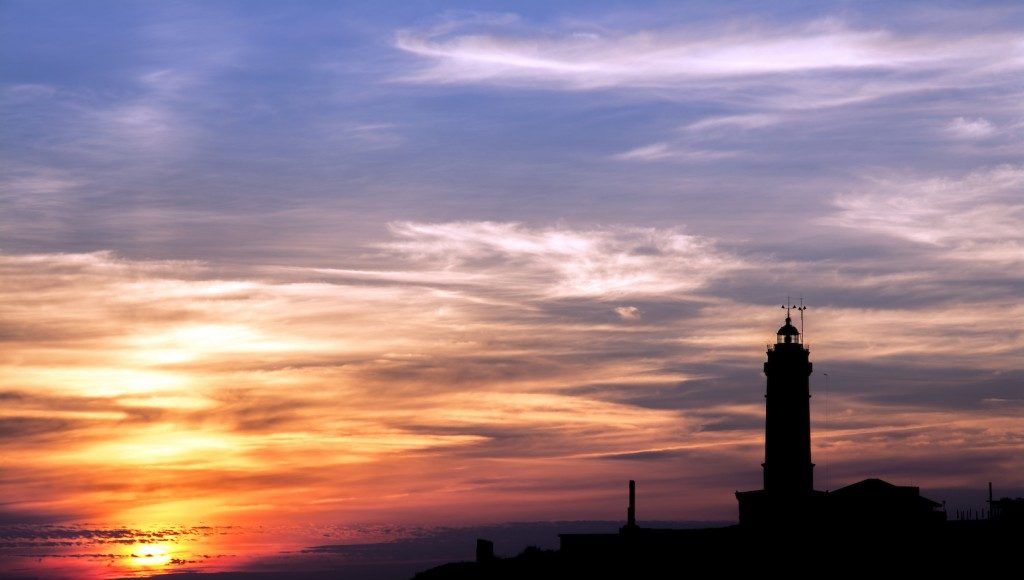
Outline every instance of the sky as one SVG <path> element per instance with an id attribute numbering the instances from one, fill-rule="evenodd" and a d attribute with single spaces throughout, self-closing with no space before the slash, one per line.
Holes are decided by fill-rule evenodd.
<path id="1" fill-rule="evenodd" d="M 235 567 L 282 547 L 405 537 L 418 526 L 498 525 L 504 522 L 622 519 L 626 479 L 639 480 L 639 519 L 735 521 L 734 491 L 760 487 L 763 441 L 764 350 L 783 320 L 786 297 L 806 303 L 805 337 L 814 363 L 812 413 L 817 487 L 826 490 L 872 476 L 916 486 L 935 500 L 979 501 L 988 480 L 1007 493 L 1024 493 L 1024 34 L 1024 10 L 1017 2 L 651 2 L 33 2 L 0 2 L 0 401 L 0 555 L 17 565 L 133 574 Z"/>

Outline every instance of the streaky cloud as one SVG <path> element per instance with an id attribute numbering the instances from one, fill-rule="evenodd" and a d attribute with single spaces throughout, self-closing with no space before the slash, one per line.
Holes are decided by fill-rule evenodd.
<path id="1" fill-rule="evenodd" d="M 694 25 L 631 31 L 609 30 L 580 35 L 581 22 L 573 22 L 574 28 L 530 27 L 518 19 L 505 28 L 491 24 L 477 30 L 478 22 L 453 20 L 443 26 L 424 30 L 406 29 L 397 32 L 394 46 L 425 61 L 423 66 L 399 79 L 406 82 L 440 84 L 489 84 L 557 90 L 633 89 L 659 91 L 671 87 L 706 98 L 708 92 L 728 101 L 733 90 L 749 97 L 756 87 L 788 87 L 787 101 L 800 101 L 801 107 L 836 106 L 905 92 L 952 87 L 952 78 L 981 78 L 1020 69 L 1021 61 L 1003 48 L 1015 41 L 1012 33 L 971 30 L 938 34 L 857 27 L 834 17 L 782 25 L 740 25 L 710 29 Z M 778 106 L 783 102 L 769 92 L 763 97 L 753 99 Z"/>
<path id="2" fill-rule="evenodd" d="M 1024 168 L 1016 165 L 1002 165 L 978 170 L 964 176 L 948 177 L 922 177 L 893 174 L 876 176 L 870 183 L 868 190 L 840 195 L 834 201 L 839 213 L 826 220 L 844 227 L 867 230 L 941 248 L 949 258 L 1003 267 L 1024 264 L 1024 209 L 1020 193 L 1024 188 Z"/>

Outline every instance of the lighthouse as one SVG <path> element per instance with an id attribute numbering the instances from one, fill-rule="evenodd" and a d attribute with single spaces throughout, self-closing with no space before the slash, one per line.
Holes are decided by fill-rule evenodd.
<path id="1" fill-rule="evenodd" d="M 739 503 L 740 524 L 748 526 L 783 526 L 804 525 L 820 513 L 825 494 L 813 490 L 813 464 L 811 460 L 810 401 L 810 377 L 812 370 L 808 348 L 804 343 L 802 333 L 793 323 L 791 316 L 794 309 L 801 313 L 801 327 L 804 307 L 800 306 L 784 305 L 786 316 L 784 323 L 777 331 L 775 343 L 768 345 L 763 369 L 767 382 L 765 393 L 765 445 L 762 489 L 735 493 Z"/>
<path id="2" fill-rule="evenodd" d="M 810 494 L 813 489 L 813 465 L 811 458 L 809 378 L 812 372 L 812 364 L 809 359 L 809 349 L 803 344 L 801 334 L 793 324 L 790 315 L 792 306 L 786 306 L 787 314 L 784 325 L 778 330 L 776 344 L 768 346 L 764 372 L 767 378 L 766 401 L 765 460 L 763 464 L 763 489 L 775 496 L 797 496 Z"/>

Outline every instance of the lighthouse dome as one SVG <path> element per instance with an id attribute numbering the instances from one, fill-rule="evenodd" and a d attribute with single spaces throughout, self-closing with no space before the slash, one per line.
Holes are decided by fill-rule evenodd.
<path id="1" fill-rule="evenodd" d="M 791 318 L 787 316 L 785 323 L 777 332 L 777 343 L 782 344 L 799 343 L 799 332 L 796 327 L 792 325 Z"/>

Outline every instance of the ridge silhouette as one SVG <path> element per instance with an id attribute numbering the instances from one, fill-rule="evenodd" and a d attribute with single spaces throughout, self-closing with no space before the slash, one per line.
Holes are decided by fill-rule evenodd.
<path id="1" fill-rule="evenodd" d="M 664 529 L 643 527 L 637 522 L 636 481 L 629 480 L 626 522 L 616 534 L 559 533 L 560 549 L 544 550 L 532 547 L 511 558 L 498 557 L 490 540 L 478 539 L 476 561 L 445 564 L 417 574 L 415 580 L 591 578 L 675 578 L 692 572 L 709 572 L 729 575 L 779 573 L 802 575 L 821 573 L 887 576 L 970 572 L 974 578 L 987 572 L 1005 571 L 1005 565 L 1020 561 L 1019 549 L 1024 535 L 1024 498 L 994 500 L 990 483 L 987 518 L 948 518 L 943 504 L 921 496 L 919 488 L 870 478 L 830 491 L 814 490 L 809 403 L 809 378 L 813 371 L 809 350 L 791 319 L 791 309 L 800 310 L 802 327 L 804 306 L 785 305 L 786 320 L 777 332 L 776 343 L 768 346 L 763 369 L 767 379 L 763 489 L 736 492 L 740 522 L 732 526 L 696 529 Z"/>

